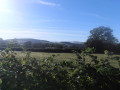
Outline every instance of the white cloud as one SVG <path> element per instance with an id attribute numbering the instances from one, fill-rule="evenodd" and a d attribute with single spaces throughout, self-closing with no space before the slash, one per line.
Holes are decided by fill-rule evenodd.
<path id="1" fill-rule="evenodd" d="M 42 30 L 41 31 L 29 30 L 24 30 L 26 31 L 22 30 L 0 30 L 0 33 L 3 34 L 3 33 L 6 34 L 16 36 L 20 36 L 20 38 L 22 34 L 22 36 L 26 36 L 30 37 L 36 35 L 36 36 L 39 35 L 37 36 L 42 35 L 42 36 L 45 35 L 55 35 L 68 36 L 82 37 L 83 37 L 86 36 L 84 35 L 81 33 L 82 34 L 78 33 L 74 33 L 70 34 L 72 33 L 62 32 L 64 31 L 60 32 L 52 32 L 49 30 L 44 30 L 46 31 Z"/>
<path id="2" fill-rule="evenodd" d="M 104 19 L 104 17 L 98 14 L 94 13 L 88 13 L 88 15 L 96 18 L 103 19 Z"/>
<path id="3" fill-rule="evenodd" d="M 80 32 L 78 33 L 79 32 L 64 31 L 59 31 L 55 30 L 57 31 L 45 30 L 39 29 L 41 30 L 37 29 L 27 29 L 23 30 L 25 29 L 21 30 L 2 30 L 1 28 L 0 33 L 1 38 L 5 39 L 20 38 L 32 38 L 37 39 L 48 40 L 52 41 L 50 40 L 55 41 L 53 40 L 60 41 L 61 39 L 62 37 L 63 39 L 67 38 L 69 38 L 65 40 L 69 40 L 70 39 L 71 40 L 75 38 L 75 40 L 79 39 L 77 38 L 84 39 L 87 37 L 87 33 L 83 32 L 85 33 Z M 59 40 L 56 38 L 60 38 Z"/>
<path id="4" fill-rule="evenodd" d="M 39 0 L 39 3 L 44 5 L 55 6 L 60 6 L 60 4 L 58 4 L 54 3 L 41 0 Z"/>

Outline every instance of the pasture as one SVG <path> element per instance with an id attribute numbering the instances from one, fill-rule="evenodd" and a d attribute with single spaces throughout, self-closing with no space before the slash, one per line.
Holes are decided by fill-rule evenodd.
<path id="1" fill-rule="evenodd" d="M 31 55 L 33 57 L 34 57 L 39 60 L 42 58 L 46 58 L 51 56 L 54 55 L 55 55 L 54 62 L 59 62 L 64 60 L 69 61 L 75 61 L 73 60 L 77 59 L 77 57 L 75 53 L 52 53 L 38 52 L 31 52 L 30 56 Z M 110 64 L 115 67 L 118 68 L 119 67 L 118 62 L 119 58 L 120 60 L 120 55 L 113 55 L 108 58 L 110 58 L 109 61 L 110 59 Z M 98 61 L 99 60 L 107 58 L 107 55 L 103 54 L 92 54 L 98 57 Z M 16 56 L 20 58 L 23 57 L 25 57 L 26 54 L 22 52 L 18 51 L 16 51 L 17 55 Z M 90 59 L 92 59 L 88 56 L 86 56 L 86 62 L 90 62 Z"/>

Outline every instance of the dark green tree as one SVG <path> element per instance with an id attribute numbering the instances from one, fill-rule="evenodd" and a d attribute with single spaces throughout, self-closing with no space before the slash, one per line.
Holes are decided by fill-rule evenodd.
<path id="1" fill-rule="evenodd" d="M 89 36 L 87 41 L 86 44 L 87 47 L 92 47 L 96 48 L 97 53 L 98 52 L 102 52 L 106 49 L 111 49 L 112 47 L 110 46 L 112 46 L 118 42 L 118 41 L 114 36 L 112 33 L 114 31 L 108 27 L 100 26 L 101 27 L 94 28 L 94 29 L 90 31 L 90 36 Z"/>
<path id="2" fill-rule="evenodd" d="M 30 41 L 28 41 L 24 43 L 24 47 L 27 48 L 32 48 L 32 42 Z"/>

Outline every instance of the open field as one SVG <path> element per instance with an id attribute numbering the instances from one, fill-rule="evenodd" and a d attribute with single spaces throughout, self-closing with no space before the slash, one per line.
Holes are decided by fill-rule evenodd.
<path id="1" fill-rule="evenodd" d="M 73 60 L 77 59 L 77 58 L 76 54 L 72 53 L 50 53 L 36 52 L 31 52 L 31 56 L 37 58 L 39 61 L 41 57 L 42 58 L 46 58 L 49 57 L 53 55 L 56 55 L 55 59 L 54 57 L 55 62 L 58 62 L 63 60 L 70 61 L 68 60 Z M 110 64 L 113 66 L 118 68 L 119 67 L 118 64 L 117 57 L 119 60 L 120 58 L 119 59 L 120 56 L 120 55 L 112 55 L 110 58 Z M 93 54 L 98 57 L 98 60 L 105 59 L 107 56 L 103 54 Z M 16 54 L 17 52 L 17 57 L 24 57 L 25 55 L 25 53 L 19 52 L 17 50 Z M 90 58 L 90 57 L 87 56 L 86 59 L 87 61 L 85 62 L 89 62 Z"/>
<path id="2" fill-rule="evenodd" d="M 55 60 L 59 61 L 64 60 L 72 60 L 77 59 L 76 55 L 73 53 L 51 53 L 37 52 L 31 52 L 31 56 L 37 58 L 37 59 L 51 57 L 49 56 L 56 55 Z M 25 55 L 25 53 L 19 52 L 17 50 L 16 54 L 17 52 L 17 57 L 24 57 Z"/>

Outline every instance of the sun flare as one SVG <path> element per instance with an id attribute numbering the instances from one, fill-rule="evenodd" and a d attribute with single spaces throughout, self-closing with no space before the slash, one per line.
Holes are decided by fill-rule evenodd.
<path id="1" fill-rule="evenodd" d="M 14 10 L 13 6 L 14 8 L 13 0 L 0 0 L 0 23 L 3 24 L 8 25 L 8 23 L 11 23 L 11 20 L 12 22 L 15 16 L 13 12 Z"/>
<path id="2" fill-rule="evenodd" d="M 10 2 L 9 0 L 0 0 L 0 12 L 8 12 L 8 10 L 12 8 L 11 2 L 13 1 Z"/>

